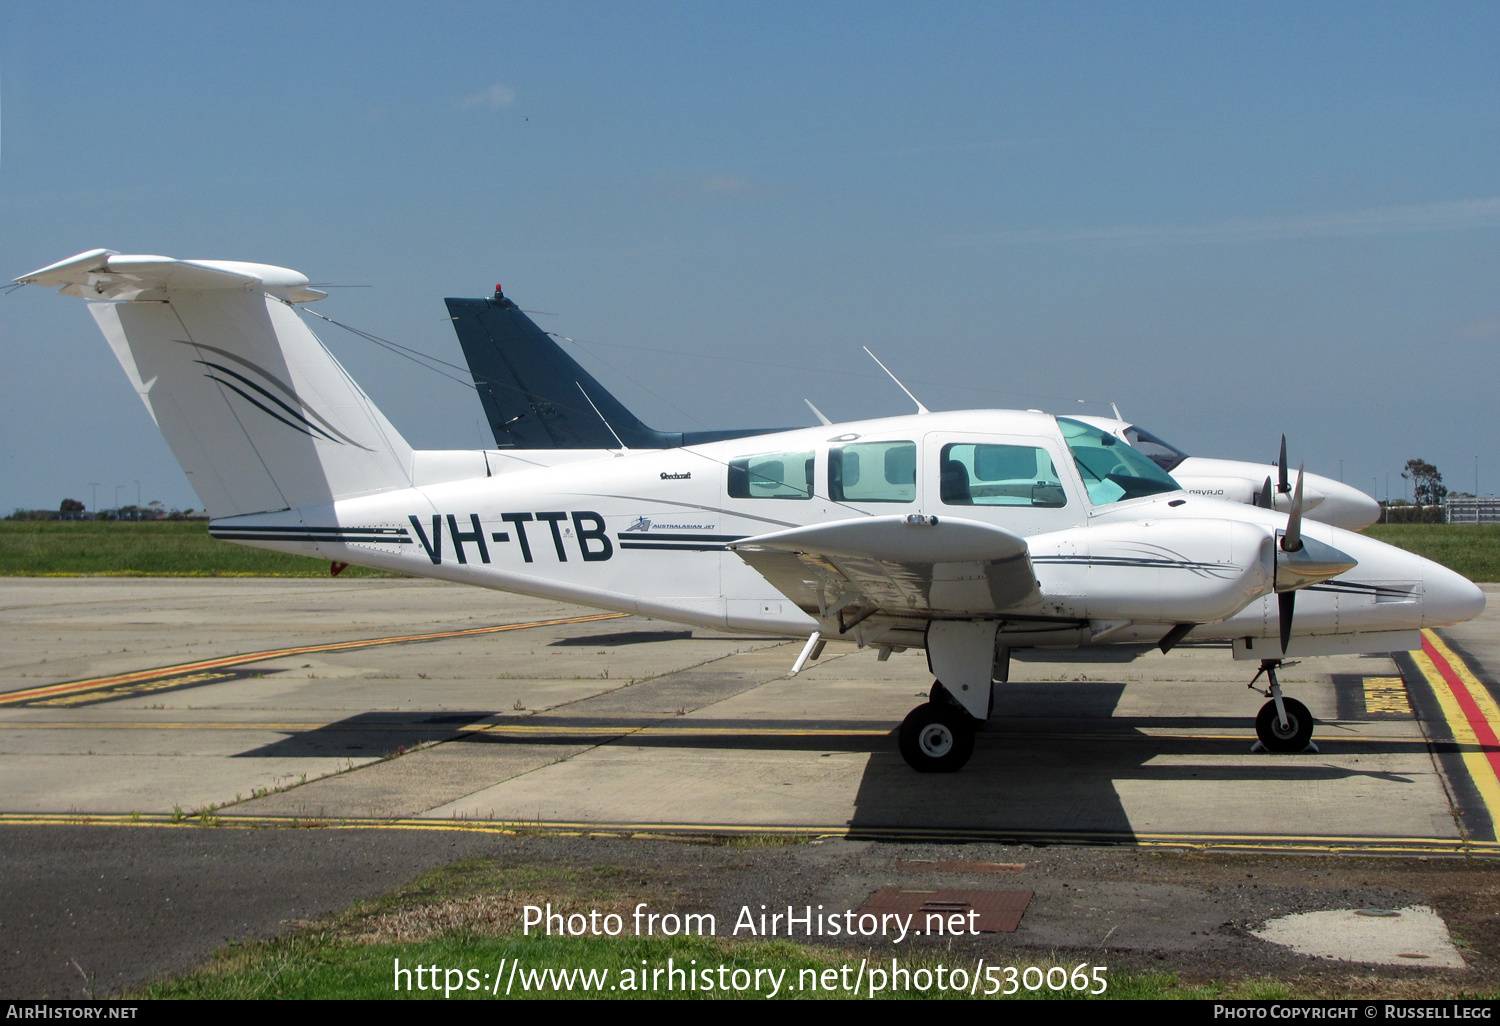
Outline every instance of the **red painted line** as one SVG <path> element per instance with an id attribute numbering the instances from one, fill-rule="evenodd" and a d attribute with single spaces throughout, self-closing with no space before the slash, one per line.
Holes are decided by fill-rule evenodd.
<path id="1" fill-rule="evenodd" d="M 330 643 L 227 656 L 106 677 L 89 679 L 0 694 L 0 706 L 19 704 L 43 698 L 191 673 L 295 655 L 338 651 L 410 642 L 470 636 L 547 626 L 571 624 L 624 617 L 626 613 L 602 613 L 525 623 L 499 625 L 414 635 Z"/>
<path id="2" fill-rule="evenodd" d="M 1496 735 L 1494 727 L 1485 717 L 1462 680 L 1453 669 L 1450 663 L 1444 658 L 1424 634 L 1423 641 L 1423 650 L 1443 678 L 1464 713 L 1495 775 L 1500 779 L 1500 739 Z"/>

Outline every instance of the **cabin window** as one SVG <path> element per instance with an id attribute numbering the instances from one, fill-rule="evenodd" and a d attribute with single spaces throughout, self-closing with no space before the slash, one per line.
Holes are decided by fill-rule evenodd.
<path id="1" fill-rule="evenodd" d="M 728 475 L 728 495 L 733 498 L 811 499 L 814 470 L 814 453 L 809 452 L 777 453 L 738 458 L 730 461 Z"/>
<path id="2" fill-rule="evenodd" d="M 1097 505 L 1179 490 L 1180 486 L 1148 456 L 1112 435 L 1084 422 L 1058 417 L 1058 424 L 1084 482 L 1090 501 Z"/>
<path id="3" fill-rule="evenodd" d="M 947 505 L 1019 506 L 1060 508 L 1066 505 L 1066 495 L 1050 455 L 1044 449 L 1027 446 L 980 443 L 953 443 L 943 447 L 941 454 L 940 489 L 942 502 Z"/>
<path id="4" fill-rule="evenodd" d="M 916 444 L 911 441 L 893 441 L 849 444 L 829 450 L 829 496 L 833 501 L 910 503 L 916 499 Z"/>

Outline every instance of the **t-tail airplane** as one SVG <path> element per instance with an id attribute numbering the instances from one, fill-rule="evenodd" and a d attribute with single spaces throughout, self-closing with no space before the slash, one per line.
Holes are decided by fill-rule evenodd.
<path id="1" fill-rule="evenodd" d="M 493 297 L 445 300 L 498 447 L 533 449 L 600 448 L 623 444 L 633 448 L 665 448 L 787 430 L 772 428 L 668 433 L 645 426 L 497 287 Z M 1275 466 L 1189 455 L 1135 424 L 1118 418 L 1079 416 L 1074 418 L 1101 428 L 1144 452 L 1190 494 L 1212 496 L 1289 512 L 1292 492 L 1283 439 L 1280 463 Z M 1380 504 L 1356 488 L 1320 475 L 1304 475 L 1304 516 L 1350 530 L 1362 530 L 1381 518 Z"/>
<path id="2" fill-rule="evenodd" d="M 937 684 L 899 728 L 899 750 L 917 771 L 950 771 L 965 764 L 1013 649 L 1218 642 L 1259 666 L 1269 685 L 1255 727 L 1266 749 L 1293 753 L 1308 747 L 1314 723 L 1304 704 L 1282 694 L 1276 671 L 1286 657 L 1415 649 L 1421 628 L 1459 623 L 1479 614 L 1485 599 L 1475 584 L 1437 564 L 1366 537 L 1305 519 L 1300 475 L 1288 513 L 1185 493 L 1162 468 L 1108 432 L 1078 419 L 1015 411 L 967 411 L 899 416 L 652 450 L 414 451 L 316 337 L 296 307 L 324 297 L 297 271 L 257 264 L 124 255 L 96 249 L 15 279 L 82 297 L 210 514 L 213 536 L 254 546 L 715 628 L 778 633 L 807 638 L 793 673 L 832 639 L 889 652 L 923 647 Z"/>

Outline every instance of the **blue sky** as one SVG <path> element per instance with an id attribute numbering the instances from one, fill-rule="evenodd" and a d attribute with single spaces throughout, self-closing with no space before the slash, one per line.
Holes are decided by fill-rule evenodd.
<path id="1" fill-rule="evenodd" d="M 1271 460 L 1284 430 L 1295 461 L 1379 493 L 1412 456 L 1434 461 L 1455 488 L 1500 491 L 1495 392 L 1500 335 L 1500 8 L 1493 4 L 889 3 L 203 4 L 0 5 L 0 267 L 4 280 L 89 248 L 282 264 L 342 285 L 318 311 L 460 364 L 442 298 L 486 293 L 497 280 L 548 329 L 578 340 L 573 352 L 649 423 L 666 429 L 808 424 L 807 397 L 836 420 L 908 412 L 911 406 L 859 349 L 868 344 L 932 408 L 1018 407 L 1105 413 L 1108 403 L 1194 455 Z M 99 497 L 198 503 L 80 302 L 31 286 L 0 298 L 0 345 L 4 345 L 0 510 Z M 489 439 L 473 393 L 338 330 L 319 333 L 415 446 L 472 448 Z"/>

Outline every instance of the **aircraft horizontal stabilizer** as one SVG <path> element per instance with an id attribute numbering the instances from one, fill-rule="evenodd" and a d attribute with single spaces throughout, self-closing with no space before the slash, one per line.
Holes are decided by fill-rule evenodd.
<path id="1" fill-rule="evenodd" d="M 804 610 L 825 620 L 837 617 L 841 632 L 876 612 L 923 619 L 964 614 L 986 615 L 1017 606 L 1036 595 L 1036 581 L 1024 538 L 989 524 L 957 518 L 897 515 L 844 520 L 746 538 L 728 546 Z"/>
<path id="2" fill-rule="evenodd" d="M 281 299 L 291 302 L 310 302 L 327 297 L 325 292 L 307 287 L 308 279 L 297 271 L 275 266 L 234 261 L 192 261 L 154 255 L 125 255 L 106 249 L 97 249 L 77 255 L 14 279 L 18 283 L 57 287 L 65 295 L 94 300 L 122 300 L 165 299 L 169 291 L 236 289 L 257 287 Z"/>

